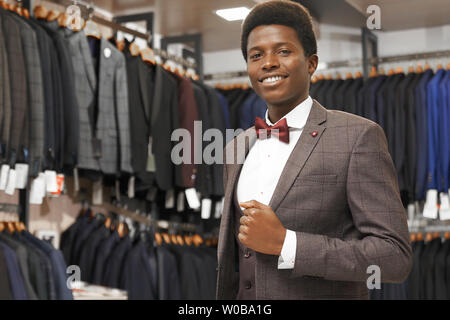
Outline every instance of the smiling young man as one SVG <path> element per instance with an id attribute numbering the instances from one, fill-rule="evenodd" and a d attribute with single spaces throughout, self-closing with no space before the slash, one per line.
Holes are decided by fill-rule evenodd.
<path id="1" fill-rule="evenodd" d="M 276 0 L 255 6 L 242 25 L 242 51 L 247 64 L 248 73 L 254 90 L 267 103 L 268 109 L 265 119 L 256 118 L 255 125 L 228 143 L 225 149 L 224 181 L 225 197 L 219 237 L 217 299 L 368 299 L 368 267 L 374 265 L 379 267 L 382 282 L 403 282 L 411 269 L 411 250 L 405 212 L 400 199 L 395 169 L 389 154 L 384 133 L 378 125 L 366 119 L 338 111 L 328 111 L 309 96 L 310 79 L 318 64 L 317 47 L 310 15 L 304 7 L 294 2 Z"/>

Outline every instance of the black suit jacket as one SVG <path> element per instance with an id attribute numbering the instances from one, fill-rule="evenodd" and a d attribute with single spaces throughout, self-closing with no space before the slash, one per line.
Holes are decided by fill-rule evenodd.
<path id="1" fill-rule="evenodd" d="M 447 270 L 450 266 L 445 264 L 448 256 L 449 256 L 450 250 L 450 241 L 446 240 L 443 244 L 435 256 L 434 271 L 434 278 L 435 282 L 434 286 L 435 292 L 435 299 L 442 300 L 450 299 L 450 296 L 447 296 L 447 292 L 446 273 Z"/>
<path id="2" fill-rule="evenodd" d="M 79 262 L 79 266 L 81 270 L 81 279 L 87 282 L 92 283 L 93 276 L 94 264 L 100 243 L 108 237 L 110 233 L 109 229 L 106 228 L 104 224 L 102 224 L 96 229 L 92 231 L 92 232 L 85 241 L 81 251 Z"/>
<path id="3" fill-rule="evenodd" d="M 125 289 L 121 284 L 121 279 L 126 256 L 131 249 L 132 244 L 129 237 L 124 237 L 118 244 L 109 256 L 106 262 L 105 272 L 102 280 L 104 285 L 112 288 L 116 288 Z"/>
<path id="4" fill-rule="evenodd" d="M 163 300 L 181 300 L 181 292 L 180 283 L 175 256 L 166 248 L 162 246 L 156 247 L 156 251 L 158 266 L 158 299 Z"/>
<path id="5" fill-rule="evenodd" d="M 421 268 L 422 286 L 424 295 L 421 299 L 431 300 L 435 299 L 435 282 L 434 278 L 435 276 L 434 269 L 435 257 L 441 246 L 441 238 L 436 238 L 427 244 L 421 260 L 421 265 L 423 265 L 423 268 Z"/>
<path id="6" fill-rule="evenodd" d="M 408 285 L 408 300 L 420 300 L 423 288 L 423 284 L 421 281 L 421 270 L 423 266 L 421 264 L 422 255 L 424 251 L 425 245 L 424 241 L 418 241 L 413 243 L 413 266 L 407 281 Z"/>
<path id="7" fill-rule="evenodd" d="M 354 114 L 356 114 L 357 104 L 357 94 L 361 87 L 363 83 L 363 79 L 361 78 L 356 78 L 349 87 L 346 92 L 346 94 L 344 98 L 344 111 Z"/>
<path id="8" fill-rule="evenodd" d="M 12 300 L 13 298 L 10 286 L 8 272 L 8 268 L 6 260 L 2 249 L 0 247 L 0 300 Z"/>

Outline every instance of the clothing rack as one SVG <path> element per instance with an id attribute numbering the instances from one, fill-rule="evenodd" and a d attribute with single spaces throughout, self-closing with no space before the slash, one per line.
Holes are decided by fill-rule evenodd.
<path id="1" fill-rule="evenodd" d="M 124 207 L 119 206 L 108 203 L 103 204 L 98 206 L 92 206 L 91 209 L 103 209 L 116 214 L 129 218 L 134 221 L 141 223 L 145 225 L 151 225 L 155 220 L 149 217 L 145 217 L 136 212 L 133 212 Z M 172 230 L 179 230 L 187 232 L 196 232 L 197 225 L 190 223 L 185 223 L 175 222 L 164 220 L 156 220 L 156 226 L 161 229 Z"/>
<path id="2" fill-rule="evenodd" d="M 144 33 L 128 28 L 124 26 L 119 23 L 102 18 L 94 14 L 95 10 L 95 6 L 93 4 L 80 0 L 49 0 L 51 1 L 65 6 L 76 5 L 83 9 L 83 10 L 89 14 L 87 18 L 98 24 L 108 27 L 116 31 L 120 31 L 138 38 L 143 39 L 148 43 L 150 43 L 152 39 L 152 36 L 150 32 Z M 155 54 L 166 60 L 170 60 L 187 68 L 197 68 L 197 64 L 190 61 L 177 56 L 168 54 L 168 52 L 164 50 L 154 48 L 152 49 Z"/>
<path id="3" fill-rule="evenodd" d="M 372 65 L 406 61 L 423 60 L 433 59 L 446 57 L 450 57 L 450 50 L 442 50 L 444 51 L 439 51 L 420 53 L 401 55 L 388 56 L 384 57 L 372 58 L 368 59 L 368 62 Z M 360 67 L 364 64 L 362 59 L 355 59 L 353 60 L 347 60 L 327 62 L 325 63 L 326 67 L 323 69 L 316 71 L 321 72 L 331 69 L 350 67 Z M 229 79 L 241 77 L 244 77 L 248 75 L 247 71 L 236 71 L 234 72 L 229 72 L 210 74 L 205 75 L 205 80 L 216 80 Z"/>

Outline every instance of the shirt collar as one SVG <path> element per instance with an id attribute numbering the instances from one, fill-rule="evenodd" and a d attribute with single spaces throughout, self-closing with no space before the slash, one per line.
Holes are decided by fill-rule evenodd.
<path id="1" fill-rule="evenodd" d="M 282 118 L 279 121 L 286 117 L 288 127 L 293 128 L 302 129 L 306 124 L 313 102 L 311 97 L 310 96 L 306 99 L 297 106 Z M 277 124 L 271 122 L 268 117 L 268 110 L 266 110 L 265 119 L 266 123 L 270 126 Z"/>

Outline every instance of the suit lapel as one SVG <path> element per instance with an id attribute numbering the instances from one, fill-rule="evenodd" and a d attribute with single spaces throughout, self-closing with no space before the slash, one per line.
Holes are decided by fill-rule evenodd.
<path id="1" fill-rule="evenodd" d="M 76 34 L 80 39 L 79 43 L 81 54 L 83 58 L 84 62 L 83 64 L 86 70 L 88 81 L 91 88 L 93 92 L 95 91 L 97 84 L 97 78 L 95 72 L 90 49 L 87 37 L 85 36 L 83 31 L 81 31 Z"/>
<path id="2" fill-rule="evenodd" d="M 326 109 L 320 105 L 317 101 L 313 100 L 313 103 L 309 117 L 301 135 L 297 143 L 289 157 L 283 170 L 270 202 L 269 205 L 273 211 L 277 211 L 278 207 L 290 189 L 295 180 L 303 168 L 306 162 L 320 139 L 322 134 L 326 128 L 325 122 L 327 117 Z M 317 135 L 313 137 L 312 132 L 317 131 Z"/>

